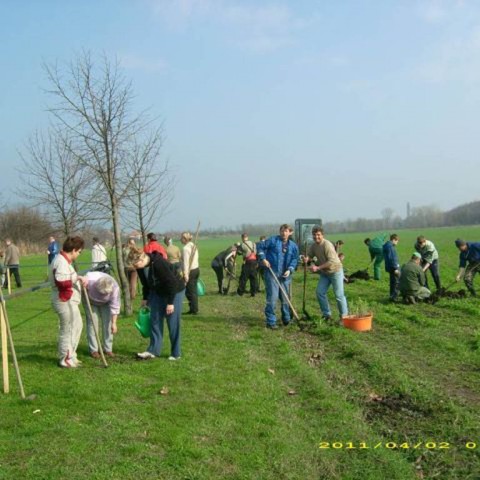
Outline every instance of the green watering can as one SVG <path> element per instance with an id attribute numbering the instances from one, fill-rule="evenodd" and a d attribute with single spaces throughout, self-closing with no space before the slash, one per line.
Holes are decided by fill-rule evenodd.
<path id="1" fill-rule="evenodd" d="M 150 337 L 151 326 L 150 311 L 149 307 L 142 307 L 138 313 L 137 321 L 135 322 L 135 326 L 143 337 L 146 338 Z"/>
<path id="2" fill-rule="evenodd" d="M 204 296 L 205 294 L 205 285 L 203 281 L 199 278 L 197 282 L 197 295 L 200 296 Z"/>

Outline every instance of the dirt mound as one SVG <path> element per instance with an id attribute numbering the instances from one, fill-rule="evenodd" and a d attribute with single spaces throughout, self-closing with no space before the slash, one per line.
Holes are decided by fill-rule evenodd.
<path id="1" fill-rule="evenodd" d="M 348 275 L 345 276 L 350 283 L 352 279 L 370 280 L 371 278 L 367 270 L 360 270 Z"/>
<path id="2" fill-rule="evenodd" d="M 441 298 L 458 299 L 463 299 L 467 297 L 467 293 L 465 289 L 460 289 L 459 291 L 455 292 L 449 291 L 442 287 L 434 293 L 432 295 L 428 300 L 432 303 L 434 303 L 438 302 Z"/>

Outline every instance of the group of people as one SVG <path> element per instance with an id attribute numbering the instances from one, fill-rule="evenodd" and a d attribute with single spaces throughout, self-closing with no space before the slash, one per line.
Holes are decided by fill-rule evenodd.
<path id="1" fill-rule="evenodd" d="M 276 307 L 279 300 L 281 304 L 281 323 L 286 326 L 291 322 L 290 289 L 293 275 L 302 261 L 306 270 L 318 275 L 316 295 L 323 318 L 331 321 L 332 311 L 326 294 L 332 286 L 340 318 L 348 316 L 348 305 L 344 290 L 345 277 L 340 249 L 343 242 L 331 242 L 325 238 L 323 229 L 316 225 L 312 230 L 312 242 L 304 255 L 300 255 L 297 244 L 291 238 L 293 230 L 288 224 L 282 224 L 277 235 L 262 238 L 256 243 L 250 240 L 247 233 L 242 234 L 241 241 L 221 252 L 210 263 L 217 277 L 218 293 L 227 294 L 232 278 L 238 281 L 237 295 L 244 295 L 250 282 L 250 296 L 258 294 L 260 284 L 259 277 L 264 281 L 266 295 L 265 324 L 268 329 L 278 329 Z M 60 367 L 75 368 L 80 364 L 76 353 L 83 325 L 79 304 L 88 297 L 91 308 L 86 308 L 88 345 L 90 355 L 97 359 L 100 355 L 96 331 L 100 330 L 103 337 L 103 350 L 107 356 L 113 356 L 113 336 L 117 331 L 117 319 L 120 312 L 120 288 L 113 276 L 95 269 L 107 259 L 107 253 L 97 237 L 93 238 L 91 271 L 79 276 L 73 265 L 86 243 L 81 237 L 68 237 L 61 248 L 52 235 L 48 247 L 49 278 L 52 288 L 52 305 L 59 318 L 58 356 Z M 168 327 L 171 346 L 171 361 L 181 358 L 181 320 L 183 297 L 188 297 L 189 310 L 186 314 L 197 315 L 199 310 L 197 284 L 200 274 L 198 249 L 190 232 L 183 232 L 180 238 L 183 248 L 176 247 L 170 237 L 164 237 L 164 246 L 158 242 L 155 234 L 149 233 L 144 248 L 138 248 L 132 238 L 123 247 L 123 259 L 130 287 L 131 299 L 135 298 L 138 278 L 142 286 L 142 306 L 149 306 L 151 313 L 151 328 L 150 343 L 145 351 L 137 354 L 138 359 L 149 359 L 161 356 L 165 319 Z M 407 304 L 431 297 L 426 274 L 429 270 L 438 291 L 441 287 L 439 268 L 439 254 L 433 243 L 422 235 L 417 237 L 410 260 L 401 267 L 396 248 L 400 240 L 398 234 L 382 234 L 372 239 L 365 239 L 374 268 L 374 279 L 379 280 L 383 261 L 390 280 L 390 299 L 394 301 L 401 295 Z M 460 253 L 459 268 L 455 281 L 463 279 L 470 293 L 475 297 L 474 278 L 480 267 L 480 243 L 456 239 L 455 244 Z M 7 238 L 3 263 L 21 286 L 19 274 L 19 252 L 17 247 Z M 235 267 L 237 256 L 242 256 L 241 278 L 236 278 Z"/>
<path id="2" fill-rule="evenodd" d="M 250 290 L 253 297 L 258 290 L 258 277 L 256 272 L 260 272 L 264 281 L 266 293 L 265 324 L 268 329 L 277 329 L 276 303 L 280 300 L 281 306 L 281 322 L 287 326 L 291 320 L 289 299 L 292 276 L 298 266 L 299 259 L 303 260 L 305 267 L 312 273 L 320 275 L 316 290 L 316 295 L 323 318 L 327 320 L 332 320 L 332 313 L 327 296 L 328 289 L 332 287 L 340 317 L 348 316 L 348 305 L 344 290 L 345 278 L 343 264 L 344 256 L 340 249 L 344 242 L 340 240 L 334 243 L 325 238 L 323 229 L 317 226 L 312 229 L 313 243 L 309 246 L 305 256 L 299 256 L 298 247 L 291 238 L 293 230 L 289 225 L 285 224 L 280 227 L 279 235 L 268 238 L 263 237 L 258 243 L 249 242 L 247 233 L 242 234 L 242 242 L 234 245 L 219 253 L 213 260 L 211 265 L 216 274 L 219 294 L 227 294 L 231 278 L 236 278 L 234 268 L 237 255 L 243 256 L 241 275 L 237 293 L 241 295 L 245 292 L 246 281 L 250 278 Z M 364 240 L 369 250 L 371 261 L 374 265 L 374 280 L 381 280 L 381 264 L 385 261 L 385 270 L 389 274 L 390 286 L 390 299 L 395 302 L 400 295 L 407 304 L 429 298 L 431 294 L 426 274 L 429 270 L 438 291 L 442 288 L 439 271 L 439 255 L 434 243 L 422 235 L 417 237 L 410 260 L 401 267 L 396 249 L 399 239 L 397 234 L 388 235 L 384 233 L 372 239 L 368 238 Z M 454 243 L 460 252 L 459 269 L 455 281 L 459 281 L 463 278 L 466 286 L 472 295 L 477 296 L 473 282 L 476 273 L 480 271 L 480 244 L 457 239 Z M 226 273 L 227 287 L 224 283 Z"/>
<path id="3" fill-rule="evenodd" d="M 298 246 L 291 238 L 293 230 L 289 224 L 282 224 L 279 230 L 279 234 L 267 238 L 263 236 L 257 244 L 250 241 L 246 233 L 242 234 L 241 243 L 236 244 L 221 252 L 214 258 L 211 265 L 217 277 L 218 289 L 219 294 L 227 294 L 232 277 L 236 279 L 234 271 L 236 256 L 241 255 L 243 259 L 241 273 L 238 283 L 237 294 L 241 295 L 245 294 L 247 282 L 250 281 L 250 295 L 254 296 L 259 291 L 260 277 L 264 281 L 266 296 L 266 305 L 264 310 L 266 328 L 274 330 L 278 328 L 276 310 L 276 306 L 279 299 L 281 304 L 281 322 L 285 327 L 291 322 L 291 316 L 289 300 L 292 277 L 297 268 L 300 259 Z M 344 277 L 343 267 L 336 250 L 341 244 L 334 245 L 324 237 L 322 227 L 315 227 L 312 232 L 313 242 L 306 255 L 302 257 L 311 272 L 319 275 L 319 280 L 316 291 L 317 298 L 324 318 L 329 320 L 333 317 L 327 296 L 328 289 L 332 286 L 341 318 L 348 314 L 347 301 L 345 297 L 343 281 Z M 224 285 L 225 273 L 227 278 L 227 286 Z"/>
<path id="4" fill-rule="evenodd" d="M 106 251 L 97 238 L 93 238 L 92 257 L 92 269 L 84 275 L 79 275 L 74 268 L 74 263 L 83 250 L 86 242 L 79 236 L 67 238 L 57 253 L 49 243 L 49 278 L 52 288 L 52 305 L 59 318 L 59 333 L 58 348 L 59 366 L 66 368 L 77 368 L 81 363 L 77 357 L 77 349 L 83 326 L 79 305 L 83 301 L 86 313 L 89 354 L 94 358 L 100 358 L 100 351 L 95 330 L 102 332 L 102 349 L 107 356 L 113 357 L 113 336 L 117 331 L 117 319 L 120 312 L 120 288 L 116 280 L 108 274 L 94 269 L 101 263 L 106 261 Z M 162 349 L 164 320 L 166 320 L 170 336 L 171 350 L 170 360 L 178 360 L 181 355 L 180 334 L 183 297 L 186 293 L 190 307 L 188 314 L 196 315 L 198 311 L 197 281 L 199 277 L 199 263 L 198 250 L 192 241 L 192 236 L 188 231 L 181 234 L 182 251 L 172 243 L 171 238 L 165 237 L 166 248 L 159 244 L 154 233 L 148 234 L 148 241 L 142 250 L 136 247 L 134 239 L 130 239 L 123 251 L 125 265 L 131 281 L 135 277 L 135 289 L 130 288 L 136 293 L 136 280 L 140 278 L 143 296 L 142 305 L 150 307 L 151 323 L 150 343 L 146 351 L 137 354 L 138 359 L 147 359 L 159 357 Z"/>
<path id="5" fill-rule="evenodd" d="M 241 296 L 245 294 L 247 290 L 247 284 L 249 283 L 250 296 L 253 297 L 260 291 L 260 284 L 262 273 L 261 265 L 259 268 L 257 257 L 257 244 L 250 240 L 247 233 L 241 234 L 241 242 L 234 244 L 216 255 L 212 261 L 211 266 L 215 273 L 217 279 L 218 293 L 224 295 L 228 294 L 232 279 L 238 281 L 237 294 Z M 237 279 L 236 270 L 236 264 L 238 256 L 242 256 L 242 263 L 240 277 Z M 266 237 L 262 236 L 259 241 L 262 242 Z"/>
<path id="6" fill-rule="evenodd" d="M 430 271 L 437 291 L 441 290 L 441 282 L 439 270 L 439 254 L 433 242 L 422 235 L 418 236 L 414 245 L 414 252 L 411 256 L 409 261 L 401 267 L 396 249 L 399 239 L 398 234 L 392 234 L 388 241 L 383 242 L 386 238 L 387 234 L 382 234 L 371 240 L 367 238 L 364 242 L 368 246 L 372 262 L 374 262 L 374 280 L 380 280 L 381 264 L 385 260 L 385 269 L 390 278 L 390 300 L 396 301 L 400 294 L 406 303 L 414 303 L 418 300 L 424 300 L 431 297 L 432 293 L 428 283 L 427 272 Z M 458 282 L 463 278 L 467 288 L 472 295 L 476 296 L 473 280 L 480 267 L 480 243 L 472 242 L 467 242 L 461 239 L 457 239 L 454 244 L 460 252 L 459 269 L 455 279 Z"/>

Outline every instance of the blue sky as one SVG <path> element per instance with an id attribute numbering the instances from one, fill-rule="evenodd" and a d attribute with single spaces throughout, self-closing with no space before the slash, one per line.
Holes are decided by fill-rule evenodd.
<path id="1" fill-rule="evenodd" d="M 41 63 L 68 62 L 82 49 L 118 58 L 135 91 L 138 112 L 147 107 L 164 122 L 165 138 L 164 154 L 174 167 L 178 181 L 173 208 L 159 222 L 158 229 L 193 228 L 199 218 L 206 227 L 247 223 L 291 221 L 298 217 L 320 217 L 327 220 L 378 216 L 388 206 L 404 217 L 407 200 L 414 206 L 435 204 L 444 210 L 480 198 L 478 183 L 480 140 L 478 115 L 480 100 L 480 2 L 465 0 L 374 0 L 310 1 L 168 0 L 0 1 L 0 60 L 0 192 L 14 203 L 14 190 L 20 186 L 17 170 L 19 149 L 32 132 L 49 124 L 45 108 L 50 100 L 43 90 L 48 86 Z"/>

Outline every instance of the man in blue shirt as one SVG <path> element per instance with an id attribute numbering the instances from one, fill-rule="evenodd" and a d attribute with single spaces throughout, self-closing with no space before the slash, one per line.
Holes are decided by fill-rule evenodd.
<path id="1" fill-rule="evenodd" d="M 49 237 L 49 244 L 47 249 L 48 259 L 48 265 L 50 265 L 55 257 L 57 256 L 60 251 L 60 247 L 54 236 L 53 235 Z"/>
<path id="2" fill-rule="evenodd" d="M 473 296 L 476 296 L 476 292 L 474 288 L 473 281 L 475 276 L 480 270 L 480 242 L 467 242 L 461 239 L 456 239 L 455 244 L 460 252 L 459 261 L 459 270 L 456 277 L 457 283 L 463 276 L 466 287 Z"/>
<path id="3" fill-rule="evenodd" d="M 277 329 L 275 309 L 279 296 L 281 301 L 281 310 L 282 322 L 285 326 L 289 324 L 291 317 L 288 302 L 280 292 L 279 286 L 273 277 L 274 274 L 284 291 L 288 294 L 293 272 L 297 268 L 299 253 L 298 247 L 294 241 L 289 238 L 293 231 L 289 225 L 283 224 L 280 228 L 279 235 L 271 237 L 257 244 L 257 253 L 260 264 L 266 267 L 264 271 L 264 281 L 266 289 L 266 304 L 265 309 L 266 323 L 266 327 L 272 329 Z"/>
<path id="4" fill-rule="evenodd" d="M 396 245 L 399 243 L 399 238 L 397 234 L 390 235 L 390 240 L 386 242 L 383 246 L 383 255 L 385 262 L 385 270 L 389 273 L 390 279 L 390 300 L 395 301 L 398 295 L 399 291 L 400 269 L 399 261 L 396 249 Z"/>

